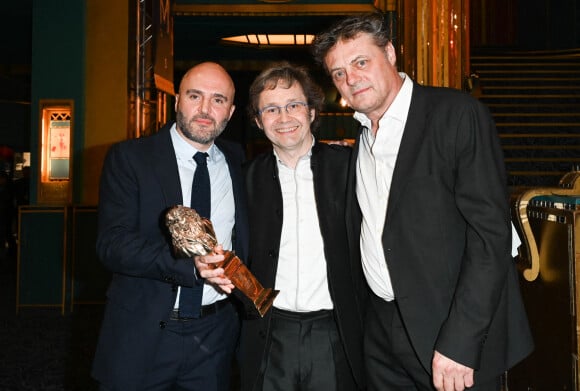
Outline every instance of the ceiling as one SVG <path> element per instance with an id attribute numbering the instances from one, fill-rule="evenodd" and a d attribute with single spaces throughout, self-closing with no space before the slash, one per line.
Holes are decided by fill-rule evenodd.
<path id="1" fill-rule="evenodd" d="M 177 0 L 173 7 L 174 37 L 174 57 L 176 70 L 185 69 L 198 62 L 208 60 L 224 62 L 229 70 L 262 70 L 265 62 L 288 60 L 298 63 L 313 63 L 307 47 L 265 47 L 243 46 L 221 43 L 220 39 L 224 37 L 249 34 L 316 34 L 339 17 L 351 13 L 373 11 L 373 1 L 367 0 L 350 1 L 328 0 L 309 1 L 293 0 L 278 0 L 246 1 L 238 0 L 222 1 L 218 4 L 192 0 Z"/>

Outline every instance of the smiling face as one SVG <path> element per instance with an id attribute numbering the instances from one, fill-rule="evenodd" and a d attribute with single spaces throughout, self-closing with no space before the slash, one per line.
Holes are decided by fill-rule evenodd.
<path id="1" fill-rule="evenodd" d="M 267 138 L 271 141 L 276 152 L 285 163 L 293 167 L 298 158 L 305 155 L 311 147 L 312 142 L 311 125 L 315 113 L 315 109 L 299 104 L 293 106 L 292 114 L 287 113 L 285 106 L 290 102 L 304 102 L 308 101 L 299 83 L 295 82 L 289 87 L 282 81 L 278 81 L 273 89 L 264 89 L 259 96 L 259 109 L 261 110 L 269 106 L 276 106 L 281 107 L 279 112 L 258 114 L 255 120 L 258 127 L 264 131 Z"/>
<path id="2" fill-rule="evenodd" d="M 341 95 L 354 110 L 364 113 L 374 122 L 381 118 L 396 96 L 402 85 L 402 80 L 397 71 L 395 50 L 390 42 L 384 47 L 378 47 L 370 34 L 360 33 L 352 39 L 339 41 L 334 47 L 329 50 L 324 59 L 325 64 L 331 75 L 333 82 Z"/>
<path id="3" fill-rule="evenodd" d="M 188 71 L 181 82 L 175 105 L 177 130 L 185 139 L 197 149 L 205 151 L 224 130 L 235 109 L 233 102 L 235 89 L 232 79 L 222 67 L 214 63 L 202 63 Z"/>

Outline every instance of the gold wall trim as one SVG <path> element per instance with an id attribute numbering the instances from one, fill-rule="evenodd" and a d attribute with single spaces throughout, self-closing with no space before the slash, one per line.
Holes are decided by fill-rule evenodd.
<path id="1" fill-rule="evenodd" d="M 178 16 L 271 16 L 294 15 L 342 15 L 354 13 L 372 12 L 378 10 L 371 4 L 342 4 L 337 4 L 250 4 L 228 5 L 195 5 L 175 4 L 173 7 L 173 15 Z"/>

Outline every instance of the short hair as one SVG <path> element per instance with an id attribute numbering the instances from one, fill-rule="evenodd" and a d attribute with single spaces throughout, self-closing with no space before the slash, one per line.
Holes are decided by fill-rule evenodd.
<path id="1" fill-rule="evenodd" d="M 274 89 L 280 85 L 288 89 L 296 83 L 301 87 L 305 95 L 309 109 L 315 109 L 315 116 L 311 124 L 311 130 L 313 131 L 319 126 L 319 113 L 322 109 L 324 101 L 324 94 L 321 88 L 312 79 L 305 67 L 292 65 L 287 62 L 281 62 L 270 67 L 261 72 L 252 83 L 249 89 L 249 102 L 247 110 L 250 119 L 259 118 L 259 96 L 263 91 Z"/>
<path id="2" fill-rule="evenodd" d="M 338 21 L 333 24 L 326 30 L 316 35 L 311 46 L 311 51 L 317 64 L 321 65 L 328 72 L 324 60 L 328 52 L 339 42 L 343 40 L 350 40 L 355 38 L 361 33 L 366 33 L 373 37 L 375 44 L 383 49 L 391 40 L 389 31 L 383 13 L 377 12 L 368 13 L 349 16 Z"/>

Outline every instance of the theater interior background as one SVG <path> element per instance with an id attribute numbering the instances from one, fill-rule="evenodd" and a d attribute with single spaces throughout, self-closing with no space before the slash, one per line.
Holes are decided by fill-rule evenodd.
<path id="1" fill-rule="evenodd" d="M 182 74 L 194 64 L 209 60 L 219 62 L 232 74 L 236 87 L 236 112 L 223 136 L 243 144 L 250 159 L 269 145 L 245 114 L 248 87 L 257 74 L 271 63 L 284 60 L 308 67 L 325 91 L 326 100 L 318 136 L 322 140 L 353 140 L 358 127 L 325 73 L 313 63 L 308 47 L 308 38 L 342 15 L 379 10 L 390 25 L 400 68 L 421 84 L 453 87 L 474 95 L 487 105 L 495 119 L 504 154 L 514 222 L 522 239 L 518 264 L 522 291 L 536 342 L 535 353 L 503 376 L 504 390 L 580 390 L 579 279 L 576 270 L 580 265 L 580 12 L 580 0 L 355 0 L 236 0 L 224 1 L 166 0 L 21 0 L 3 3 L 0 30 L 0 310 L 0 390 L 96 390 L 88 374 L 110 274 L 101 267 L 94 250 L 100 169 L 107 149 L 117 141 L 154 134 L 162 124 L 173 119 L 174 95 Z M 290 44 L 279 42 L 281 34 L 290 38 Z"/>

